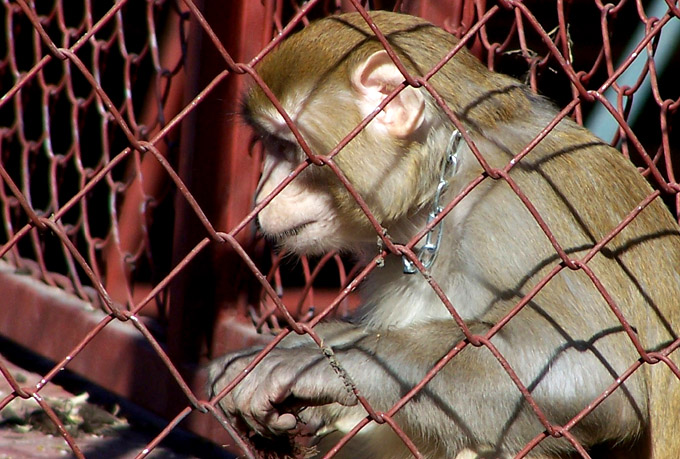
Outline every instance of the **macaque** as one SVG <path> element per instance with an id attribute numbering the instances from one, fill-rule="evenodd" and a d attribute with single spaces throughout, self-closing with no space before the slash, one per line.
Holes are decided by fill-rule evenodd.
<path id="1" fill-rule="evenodd" d="M 523 159 L 512 161 L 557 115 L 555 107 L 511 77 L 491 72 L 463 48 L 428 81 L 465 128 L 466 139 L 426 88 L 406 85 L 333 159 L 393 242 L 406 243 L 424 228 L 435 207 L 444 207 L 474 181 L 479 181 L 432 230 L 435 249 L 427 252 L 425 236 L 412 248 L 428 270 L 414 272 L 398 253 L 386 256 L 361 286 L 362 305 L 351 321 L 325 321 L 314 328 L 353 384 L 377 412 L 385 412 L 425 377 L 435 364 L 466 337 L 427 280 L 431 275 L 474 335 L 483 336 L 552 271 L 564 264 L 551 240 L 506 179 L 484 176 L 482 162 L 473 153 L 473 144 L 492 169 L 512 164 L 508 177 L 523 192 L 571 260 L 581 260 L 653 192 L 647 182 L 622 154 L 568 118 L 561 120 Z M 677 339 L 680 325 L 680 228 L 659 197 L 655 199 L 586 262 L 631 327 L 628 333 L 586 271 L 563 266 L 489 341 L 503 355 L 550 422 L 561 427 L 593 401 L 642 357 L 628 334 L 636 336 L 646 351 L 662 350 Z M 255 68 L 280 102 L 315 155 L 326 155 L 406 79 L 361 16 L 355 13 L 322 19 L 284 41 Z M 546 429 L 489 348 L 467 345 L 411 400 L 398 410 L 393 419 L 426 458 L 512 457 Z M 312 434 L 320 455 L 369 414 L 309 335 L 292 333 L 259 362 L 218 404 L 235 427 L 267 439 L 289 438 L 302 429 Z M 680 383 L 664 362 L 642 367 L 568 431 L 592 456 L 667 459 L 680 458 Z M 380 250 L 374 226 L 329 166 L 311 164 L 258 213 L 262 233 L 288 252 L 315 255 L 337 250 L 371 262 Z M 246 94 L 242 113 L 262 141 L 266 152 L 256 202 L 262 201 L 307 158 L 285 120 L 257 85 Z M 423 77 L 459 42 L 456 38 L 421 19 L 396 13 L 372 12 L 371 16 L 410 75 Z M 388 425 L 370 421 L 335 457 L 398 458 L 412 455 Z M 219 358 L 210 367 L 210 392 L 214 397 L 239 374 L 261 349 L 249 349 Z M 539 443 L 527 457 L 581 457 L 568 439 L 548 437 Z"/>

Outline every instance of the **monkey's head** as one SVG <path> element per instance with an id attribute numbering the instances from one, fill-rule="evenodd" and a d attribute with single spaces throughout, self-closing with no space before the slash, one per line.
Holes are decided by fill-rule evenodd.
<path id="1" fill-rule="evenodd" d="M 319 20 L 286 40 L 259 63 L 256 70 L 279 101 L 315 155 L 326 155 L 391 93 L 406 80 L 366 23 L 357 13 Z M 426 89 L 407 86 L 333 158 L 335 163 L 364 200 L 380 224 L 389 230 L 391 226 L 406 227 L 403 223 L 429 205 L 435 192 L 448 138 L 454 128 Z M 298 253 L 321 253 L 337 249 L 358 253 L 368 244 L 375 244 L 376 234 L 367 217 L 330 167 L 310 165 L 259 213 L 259 223 L 266 236 L 274 239 L 286 249 Z M 263 172 L 256 199 L 260 203 L 307 158 L 282 116 L 259 86 L 254 86 L 246 96 L 243 107 L 243 116 L 260 136 L 266 151 Z M 419 18 L 384 12 L 373 12 L 372 17 L 411 76 L 421 77 L 437 64 L 457 43 L 456 38 Z M 496 77 L 463 49 L 429 81 L 445 99 L 451 109 L 466 116 L 470 120 L 503 116 L 503 102 L 484 108 L 465 109 L 469 102 L 497 87 Z"/>

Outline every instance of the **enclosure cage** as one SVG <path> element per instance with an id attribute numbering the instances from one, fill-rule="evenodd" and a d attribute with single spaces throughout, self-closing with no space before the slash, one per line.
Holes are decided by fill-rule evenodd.
<path id="1" fill-rule="evenodd" d="M 0 9 L 3 22 L 0 55 L 0 299 L 0 336 L 53 362 L 38 385 L 26 387 L 0 361 L 0 373 L 14 391 L 0 395 L 0 410 L 22 399 L 35 398 L 77 458 L 88 456 L 52 406 L 40 395 L 64 368 L 162 417 L 167 423 L 137 455 L 146 456 L 175 429 L 185 429 L 224 445 L 232 452 L 254 457 L 258 454 L 232 427 L 204 390 L 206 365 L 213 357 L 257 343 L 274 343 L 292 330 L 314 334 L 313 326 L 325 316 L 347 317 L 358 305 L 357 287 L 374 267 L 336 253 L 295 261 L 271 248 L 257 230 L 253 199 L 261 169 L 262 147 L 238 114 L 243 92 L 260 83 L 256 64 L 285 38 L 317 18 L 348 11 L 395 10 L 425 18 L 457 36 L 489 69 L 512 75 L 556 102 L 561 117 L 571 117 L 628 156 L 656 190 L 649 200 L 661 196 L 677 220 L 680 216 L 679 156 L 676 127 L 680 102 L 680 5 L 674 0 L 620 0 L 610 3 L 593 0 L 454 0 L 448 1 L 272 0 L 238 1 L 179 0 L 2 0 Z M 367 414 L 366 422 L 390 422 L 399 436 L 406 437 L 388 413 Z M 553 424 L 536 412 L 547 429 L 542 438 L 566 432 Z M 385 247 L 384 256 L 399 256 L 400 246 Z M 680 376 L 674 364 L 664 361 L 670 371 Z M 641 356 L 647 366 L 655 360 Z"/>

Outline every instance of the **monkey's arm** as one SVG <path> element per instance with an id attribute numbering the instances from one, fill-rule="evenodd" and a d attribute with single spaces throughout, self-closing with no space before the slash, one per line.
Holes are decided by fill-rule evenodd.
<path id="1" fill-rule="evenodd" d="M 386 330 L 370 330 L 347 323 L 321 324 L 314 329 L 331 349 L 345 379 L 332 368 L 327 355 L 307 336 L 285 340 L 259 363 L 246 378 L 221 400 L 220 405 L 232 420 L 244 430 L 250 429 L 264 436 L 282 435 L 298 429 L 302 420 L 306 431 L 325 433 L 335 430 L 346 432 L 368 415 L 346 384 L 350 380 L 376 411 L 386 411 L 425 377 L 435 364 L 465 337 L 452 319 Z M 445 365 L 416 397 L 400 409 L 395 419 L 408 436 L 421 445 L 433 436 L 446 439 L 446 456 L 452 457 L 465 448 L 492 447 L 498 455 L 518 451 L 544 429 L 515 384 L 488 348 L 469 345 Z M 577 414 L 579 408 L 594 400 L 620 373 L 622 367 L 612 353 L 625 337 L 616 329 L 590 340 L 575 336 L 565 340 L 564 329 L 558 326 L 556 316 L 547 321 L 533 310 L 524 310 L 490 340 L 502 354 L 551 422 L 561 425 Z M 630 379 L 627 389 L 613 393 L 596 413 L 591 414 L 576 427 L 585 446 L 621 437 L 621 432 L 636 432 L 640 429 L 642 406 L 637 405 L 631 396 L 641 389 Z M 259 351 L 253 350 L 217 360 L 210 370 L 213 395 L 230 383 Z M 473 334 L 484 335 L 490 326 L 482 322 L 469 324 Z M 565 441 L 549 441 L 552 451 L 568 451 L 572 447 Z M 578 393 L 565 392 L 565 387 L 579 387 Z"/>
<path id="2" fill-rule="evenodd" d="M 310 430 L 338 428 L 338 422 L 350 427 L 367 415 L 348 386 L 352 383 L 377 411 L 387 411 L 427 374 L 436 362 L 464 337 L 454 321 L 439 321 L 412 327 L 377 331 L 366 330 L 350 324 L 340 323 L 321 324 L 316 329 L 326 345 L 332 348 L 344 378 L 334 371 L 326 354 L 309 338 L 297 337 L 268 354 L 241 383 L 222 399 L 220 405 L 233 420 L 246 423 L 251 430 L 266 436 L 278 435 L 297 428 L 297 407 L 317 407 L 300 413 Z M 444 374 L 435 377 L 413 402 L 404 405 L 397 420 L 408 434 L 427 431 L 445 431 L 460 438 L 456 443 L 462 448 L 471 439 L 487 442 L 482 436 L 496 433 L 510 422 L 518 422 L 517 408 L 523 397 L 488 349 L 468 347 L 442 370 Z M 239 374 L 258 351 L 252 351 L 247 355 L 227 356 L 212 364 L 211 383 L 213 393 L 217 393 Z M 475 413 L 480 400 L 488 400 L 499 407 L 493 413 L 505 415 L 487 419 L 466 419 L 470 413 Z M 474 333 L 484 333 L 486 326 L 473 324 Z M 467 388 L 464 397 L 456 392 L 461 387 Z"/>

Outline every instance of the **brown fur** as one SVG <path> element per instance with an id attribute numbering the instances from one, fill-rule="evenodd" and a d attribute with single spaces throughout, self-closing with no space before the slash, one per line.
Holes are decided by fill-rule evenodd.
<path id="1" fill-rule="evenodd" d="M 641 357 L 586 272 L 564 268 L 490 341 L 501 351 L 550 421 L 558 425 L 569 421 Z M 484 334 L 561 261 L 529 211 L 505 181 L 488 178 L 457 205 L 445 219 L 442 246 L 430 272 L 474 334 Z M 324 323 L 315 328 L 359 390 L 377 410 L 388 410 L 464 337 L 423 276 L 402 274 L 400 258 L 393 256 L 364 283 L 364 307 L 353 323 Z M 534 206 L 571 259 L 581 259 L 652 191 L 647 183 L 622 155 L 570 120 L 561 121 L 509 174 Z M 474 451 L 494 457 L 510 457 L 544 429 L 512 381 L 487 349 L 468 346 L 399 412 L 395 420 L 427 457 L 452 457 Z M 348 82 L 358 66 L 383 48 L 357 14 L 327 18 L 291 37 L 262 61 L 257 70 L 286 108 L 315 154 L 326 154 L 361 121 L 359 93 Z M 397 139 L 382 134 L 379 116 L 334 158 L 393 241 L 407 242 L 425 224 L 452 125 L 424 89 L 426 121 L 407 138 Z M 658 198 L 587 263 L 632 326 L 646 350 L 659 350 L 677 339 L 680 322 L 680 229 Z M 228 415 L 264 435 L 287 435 L 291 419 L 276 407 L 285 399 L 311 406 L 298 414 L 319 432 L 345 431 L 366 415 L 309 338 L 290 338 L 263 360 L 220 404 Z M 503 167 L 556 116 L 551 105 L 511 78 L 490 72 L 463 49 L 430 80 L 461 121 L 489 165 Z M 597 457 L 673 459 L 680 457 L 680 438 L 675 431 L 680 409 L 680 381 L 662 364 L 640 369 L 570 432 Z M 337 249 L 360 254 L 375 253 L 376 234 L 349 194 L 328 169 L 311 166 L 264 209 L 259 218 L 264 231 L 283 246 L 302 253 Z M 376 11 L 372 16 L 406 67 L 414 75 L 424 75 L 458 42 L 454 37 L 418 18 Z M 408 453 L 385 426 L 370 425 L 344 449 L 348 457 L 408 457 Z M 261 90 L 255 87 L 245 100 L 245 118 L 266 137 L 292 138 Z M 292 143 L 285 155 L 268 155 L 269 169 L 279 172 L 263 177 L 259 201 L 276 185 L 271 177 L 286 176 L 306 156 Z M 466 144 L 458 153 L 459 164 L 444 202 L 448 202 L 483 170 Z M 216 392 L 233 379 L 258 350 L 218 359 L 213 365 L 211 385 Z M 573 447 L 564 439 L 546 439 L 532 452 L 539 457 L 575 457 Z M 319 448 L 329 447 L 339 436 L 331 433 Z M 307 198 L 311 210 L 297 204 Z"/>

